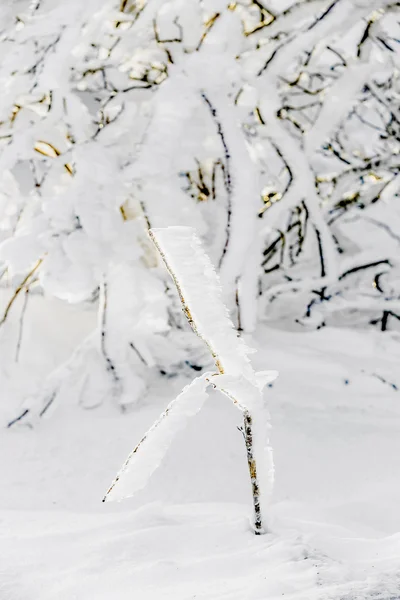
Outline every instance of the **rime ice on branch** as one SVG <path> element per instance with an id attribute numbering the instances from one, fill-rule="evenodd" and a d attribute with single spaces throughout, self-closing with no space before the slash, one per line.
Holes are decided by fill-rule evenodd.
<path id="1" fill-rule="evenodd" d="M 211 261 L 204 251 L 192 228 L 186 227 L 170 227 L 163 229 L 152 229 L 150 234 L 166 265 L 173 279 L 178 291 L 185 315 L 196 334 L 203 339 L 208 346 L 215 360 L 219 372 L 245 376 L 251 378 L 253 374 L 248 357 L 251 351 L 237 335 L 223 302 L 219 280 Z"/>
<path id="2" fill-rule="evenodd" d="M 150 234 L 166 265 L 176 285 L 184 312 L 195 333 L 206 343 L 215 361 L 217 373 L 207 373 L 196 379 L 169 405 L 133 450 L 103 500 L 118 500 L 130 496 L 145 486 L 149 478 L 161 462 L 176 433 L 184 427 L 188 418 L 195 415 L 201 408 L 207 396 L 206 391 L 209 384 L 230 398 L 243 414 L 244 423 L 243 430 L 253 497 L 255 534 L 267 532 L 266 512 L 273 479 L 273 468 L 272 453 L 267 441 L 268 417 L 262 398 L 262 390 L 265 384 L 276 377 L 276 372 L 265 372 L 255 373 L 247 356 L 251 351 L 237 335 L 221 298 L 221 290 L 218 277 L 209 258 L 205 253 L 193 229 L 186 227 L 171 227 L 163 229 L 150 230 Z"/>

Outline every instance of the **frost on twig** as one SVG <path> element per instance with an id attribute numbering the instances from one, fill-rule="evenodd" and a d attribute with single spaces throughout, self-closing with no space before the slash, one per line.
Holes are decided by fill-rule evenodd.
<path id="1" fill-rule="evenodd" d="M 152 229 L 150 234 L 166 265 L 176 285 L 184 312 L 195 333 L 206 343 L 215 361 L 217 372 L 207 373 L 192 381 L 167 408 L 135 447 L 106 494 L 104 500 L 120 500 L 133 494 L 144 487 L 152 474 L 160 464 L 176 433 L 186 425 L 187 420 L 200 410 L 207 396 L 207 387 L 211 385 L 229 398 L 242 413 L 244 422 L 243 430 L 253 499 L 255 533 L 260 534 L 267 531 L 266 512 L 273 479 L 273 468 L 272 453 L 267 440 L 268 416 L 263 405 L 262 390 L 265 384 L 277 377 L 275 372 L 254 373 L 248 358 L 250 350 L 237 335 L 221 298 L 221 291 L 218 277 L 209 258 L 205 253 L 193 229 L 186 227 L 171 227 L 163 229 Z"/>
<path id="2" fill-rule="evenodd" d="M 172 401 L 132 451 L 107 492 L 104 500 L 119 500 L 132 496 L 136 492 L 145 487 L 150 477 L 159 465 L 176 434 L 185 427 L 187 420 L 198 413 L 207 397 L 206 389 L 208 385 L 207 373 L 193 380 L 188 386 L 186 386 L 178 397 Z"/>
<path id="3" fill-rule="evenodd" d="M 152 229 L 150 234 L 166 265 L 173 279 L 178 291 L 185 315 L 196 334 L 205 341 L 215 361 L 219 373 L 227 373 L 246 376 L 251 378 L 253 372 L 247 355 L 252 352 L 237 335 L 222 300 L 222 294 L 218 277 L 209 258 L 205 253 L 192 228 L 186 227 L 169 227 L 164 229 Z"/>

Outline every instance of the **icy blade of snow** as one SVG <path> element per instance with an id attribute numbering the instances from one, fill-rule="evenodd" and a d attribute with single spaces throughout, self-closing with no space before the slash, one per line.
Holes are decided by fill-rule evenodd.
<path id="1" fill-rule="evenodd" d="M 174 281 L 179 293 L 185 314 L 195 333 L 206 342 L 216 362 L 219 371 L 237 376 L 241 374 L 254 381 L 254 372 L 249 362 L 248 355 L 251 351 L 237 335 L 222 299 L 222 293 L 219 279 L 209 258 L 204 251 L 194 229 L 189 227 L 167 227 L 169 228 L 151 229 L 150 234 L 162 257 Z"/>
<path id="2" fill-rule="evenodd" d="M 138 491 L 144 488 L 153 473 L 160 465 L 176 434 L 185 427 L 188 420 L 199 412 L 207 397 L 206 389 L 209 384 L 210 373 L 206 373 L 191 382 L 168 406 L 136 446 L 129 456 L 104 497 L 103 501 L 117 501 L 132 496 Z"/>

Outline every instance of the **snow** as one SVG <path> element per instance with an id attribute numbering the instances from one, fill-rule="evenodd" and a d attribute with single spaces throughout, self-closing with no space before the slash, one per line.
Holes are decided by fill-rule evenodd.
<path id="1" fill-rule="evenodd" d="M 398 596 L 399 586 L 400 519 L 399 515 L 400 489 L 396 475 L 400 468 L 399 409 L 398 392 L 370 374 L 376 373 L 398 382 L 399 349 L 397 339 L 379 333 L 332 329 L 297 334 L 259 327 L 254 343 L 265 348 L 254 355 L 255 368 L 268 363 L 279 369 L 282 376 L 268 388 L 276 475 L 271 515 L 271 534 L 254 537 L 249 522 L 250 493 L 242 437 L 235 426 L 240 424 L 240 414 L 231 403 L 212 391 L 201 412 L 175 437 L 162 466 L 153 475 L 147 487 L 125 503 L 101 504 L 103 492 L 124 454 L 128 452 L 184 383 L 181 378 L 154 382 L 147 402 L 129 414 L 120 414 L 108 403 L 91 412 L 67 403 L 59 404 L 53 414 L 32 430 L 23 426 L 2 432 L 0 450 L 3 457 L 0 496 L 0 587 L 4 600 L 52 600 L 129 598 L 185 600 L 190 598 L 244 600 L 265 600 L 289 597 L 298 600 L 387 600 Z"/>
<path id="2" fill-rule="evenodd" d="M 370 62 L 363 64 L 349 65 L 345 71 L 331 87 L 329 96 L 325 102 L 316 120 L 305 136 L 304 141 L 306 152 L 311 154 L 321 147 L 323 143 L 330 139 L 332 133 L 340 124 L 343 118 L 347 116 L 356 100 L 357 95 L 368 79 L 375 66 Z"/>

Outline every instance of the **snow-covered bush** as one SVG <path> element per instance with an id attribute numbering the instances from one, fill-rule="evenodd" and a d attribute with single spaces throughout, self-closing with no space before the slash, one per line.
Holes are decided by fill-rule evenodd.
<path id="1" fill-rule="evenodd" d="M 397 204 L 400 137 L 397 10 L 398 4 L 389 0 L 241 0 L 146 0 L 71 0 L 67 6 L 61 0 L 3 1 L 0 10 L 1 81 L 0 120 L 0 241 L 2 283 L 13 290 L 1 321 L 4 328 L 17 298 L 27 289 L 98 307 L 99 329 L 78 351 L 67 368 L 73 373 L 90 355 L 94 378 L 85 380 L 85 395 L 93 394 L 93 381 L 102 377 L 104 394 L 113 391 L 121 404 L 133 403 L 143 390 L 149 366 L 164 370 L 182 361 L 185 341 L 173 335 L 181 325 L 176 306 L 147 235 L 147 228 L 174 225 L 195 226 L 220 274 L 225 299 L 237 328 L 252 332 L 259 318 L 285 326 L 320 326 L 326 323 L 373 323 L 384 329 L 395 324 L 399 315 L 398 254 L 400 214 Z M 57 375 L 44 385 L 44 407 L 58 388 Z"/>
<path id="2" fill-rule="evenodd" d="M 150 230 L 151 236 L 171 275 L 177 288 L 184 312 L 193 330 L 206 344 L 214 360 L 216 372 L 206 373 L 194 379 L 166 409 L 133 450 L 103 500 L 118 500 L 131 496 L 146 485 L 149 478 L 159 465 L 177 432 L 184 427 L 188 419 L 198 413 L 207 397 L 207 387 L 212 386 L 227 396 L 242 413 L 244 422 L 242 430 L 245 442 L 253 500 L 255 534 L 262 534 L 268 530 L 267 520 L 268 502 L 271 493 L 274 469 L 271 449 L 267 438 L 268 418 L 262 396 L 262 391 L 266 383 L 274 380 L 278 373 L 269 371 L 255 373 L 250 364 L 248 356 L 251 351 L 238 336 L 223 304 L 220 282 L 211 262 L 202 248 L 193 228 L 183 227 Z"/>

